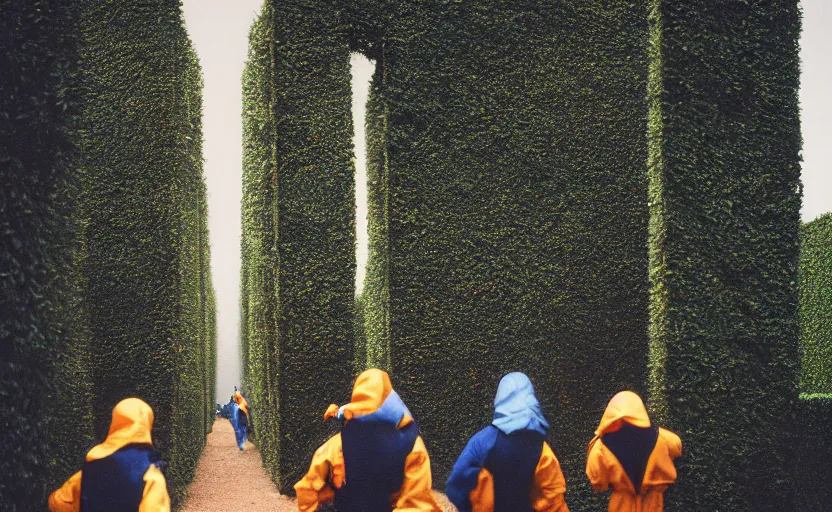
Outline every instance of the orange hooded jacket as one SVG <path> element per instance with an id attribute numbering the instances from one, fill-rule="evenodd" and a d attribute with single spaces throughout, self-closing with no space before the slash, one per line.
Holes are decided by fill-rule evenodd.
<path id="1" fill-rule="evenodd" d="M 336 434 L 315 451 L 308 473 L 294 486 L 297 496 L 297 503 L 299 510 L 304 512 L 317 510 L 319 504 L 332 502 L 335 498 L 335 491 L 343 486 L 347 477 L 343 451 L 341 434 Z M 429 456 L 420 435 L 405 460 L 404 479 L 399 490 L 389 497 L 394 512 L 441 511 L 431 492 L 432 485 Z M 350 403 L 340 408 L 336 404 L 331 404 L 324 415 L 324 420 L 334 417 L 342 417 L 347 423 L 354 418 L 371 414 L 377 411 L 393 391 L 392 385 L 387 373 L 377 369 L 371 369 L 364 372 L 356 379 Z M 400 429 L 415 421 L 409 414 L 405 414 L 396 427 Z"/>
<path id="2" fill-rule="evenodd" d="M 244 398 L 239 391 L 235 391 L 233 396 L 233 400 L 246 415 L 248 418 L 249 412 L 247 401 Z"/>
<path id="3" fill-rule="evenodd" d="M 86 461 L 90 462 L 108 457 L 125 446 L 132 444 L 141 444 L 152 445 L 151 432 L 153 421 L 153 412 L 149 405 L 137 398 L 128 398 L 117 404 L 113 411 L 111 424 L 108 435 L 104 442 L 92 448 L 86 456 Z M 139 512 L 170 512 L 170 501 L 166 486 L 165 477 L 156 465 L 150 465 L 143 476 L 145 484 Z M 82 471 L 78 471 L 49 496 L 48 503 L 51 512 L 79 512 L 81 505 L 81 493 Z"/>
<path id="4" fill-rule="evenodd" d="M 663 493 L 676 479 L 676 470 L 673 460 L 681 455 L 681 441 L 677 435 L 662 428 L 654 429 L 655 444 L 647 457 L 642 480 L 638 492 L 626 469 L 610 447 L 605 444 L 604 436 L 617 432 L 628 425 L 638 428 L 649 435 L 647 429 L 652 426 L 641 398 L 631 391 L 624 391 L 617 394 L 611 399 L 595 432 L 595 436 L 589 444 L 586 472 L 594 489 L 599 492 L 613 489 L 608 508 L 609 512 L 663 512 Z"/>

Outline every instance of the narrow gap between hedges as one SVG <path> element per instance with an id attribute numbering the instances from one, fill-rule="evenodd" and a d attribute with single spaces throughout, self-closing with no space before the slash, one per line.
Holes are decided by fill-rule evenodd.
<path id="1" fill-rule="evenodd" d="M 353 137 L 355 161 L 356 232 L 356 260 L 355 295 L 359 296 L 363 290 L 368 254 L 368 235 L 367 204 L 368 200 L 367 185 L 366 142 L 365 128 L 366 110 L 371 78 L 376 65 L 374 61 L 359 53 L 355 52 L 351 54 L 352 111 L 354 131 Z"/>

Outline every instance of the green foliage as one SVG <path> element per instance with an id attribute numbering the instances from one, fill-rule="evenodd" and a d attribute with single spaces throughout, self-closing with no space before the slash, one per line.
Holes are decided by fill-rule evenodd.
<path id="1" fill-rule="evenodd" d="M 282 492 L 291 492 L 291 487 L 305 471 L 312 453 L 333 431 L 320 420 L 329 402 L 345 402 L 353 373 L 354 227 L 354 171 L 352 160 L 349 57 L 347 45 L 338 44 L 346 30 L 332 1 L 309 0 L 290 3 L 267 1 L 251 32 L 249 58 L 244 74 L 244 129 L 242 277 L 242 328 L 246 387 L 254 410 L 258 442 L 266 466 Z"/>
<path id="2" fill-rule="evenodd" d="M 79 289 L 74 279 L 83 250 L 75 244 L 79 227 L 73 218 L 78 191 L 74 165 L 76 155 L 72 144 L 74 103 L 68 92 L 75 78 L 71 66 L 74 59 L 75 42 L 72 32 L 74 17 L 65 3 L 22 0 L 1 0 L 0 5 L 0 169 L 0 398 L 0 424 L 4 425 L 0 461 L 0 510 L 34 510 L 41 506 L 55 474 L 81 460 L 75 450 L 87 444 L 91 437 L 88 382 L 76 354 L 83 352 L 88 339 L 79 318 Z"/>
<path id="3" fill-rule="evenodd" d="M 803 226 L 801 239 L 800 292 L 801 347 L 802 351 L 801 366 L 801 390 L 806 393 L 832 393 L 832 213 L 828 213 Z"/>
<path id="4" fill-rule="evenodd" d="M 832 502 L 832 487 L 828 484 L 832 479 L 832 466 L 829 462 L 832 457 L 832 432 L 829 428 L 829 419 L 832 415 L 832 394 L 801 394 L 799 402 L 800 408 L 800 435 L 797 447 L 797 466 L 794 479 L 797 484 L 795 509 L 799 512 L 821 512 L 827 510 Z"/>
<path id="5" fill-rule="evenodd" d="M 337 318 L 298 308 L 301 288 L 313 285 L 333 258 L 299 234 L 317 233 L 307 221 L 327 213 L 336 226 L 338 195 L 299 216 L 299 197 L 313 198 L 325 175 L 298 180 L 307 158 L 341 157 L 349 100 L 344 88 L 347 47 L 361 51 L 379 62 L 367 109 L 370 251 L 365 292 L 356 305 L 362 319 L 355 366 L 389 368 L 395 386 L 416 417 L 431 454 L 435 483 L 440 487 L 468 437 L 491 420 L 491 403 L 499 377 L 517 369 L 530 374 L 553 427 L 550 440 L 570 482 L 566 500 L 575 508 L 601 508 L 584 479 L 585 446 L 609 398 L 620 389 L 648 390 L 653 418 L 680 434 L 686 449 L 669 508 L 679 510 L 789 510 L 792 504 L 792 465 L 797 369 L 797 236 L 799 224 L 798 15 L 796 1 L 722 4 L 657 0 L 649 3 L 523 2 L 433 3 L 344 1 L 274 3 L 252 47 L 248 88 L 259 92 L 248 101 L 250 188 L 244 240 L 244 319 L 250 385 L 258 386 L 281 434 L 303 414 L 312 426 L 318 405 L 284 409 L 285 359 L 296 357 L 304 311 L 325 323 Z M 266 461 L 283 479 L 291 456 L 307 461 L 309 452 L 279 450 L 291 438 L 275 434 Z M 313 375 L 307 390 L 340 390 L 337 383 Z M 316 123 L 325 106 L 334 112 L 324 130 Z M 269 143 L 272 155 L 255 156 Z"/>
<path id="6" fill-rule="evenodd" d="M 715 3 L 706 1 L 651 1 L 649 127 L 651 326 L 651 402 L 665 426 L 679 434 L 685 447 L 679 466 L 679 478 L 668 500 L 667 510 L 793 510 L 793 463 L 797 370 L 797 278 L 799 218 L 800 132 L 797 97 L 799 16 L 797 1 Z"/>
<path id="7" fill-rule="evenodd" d="M 382 60 L 377 66 L 370 88 L 366 109 L 366 133 L 368 208 L 368 258 L 362 298 L 363 346 L 357 351 L 356 358 L 361 357 L 363 361 L 357 362 L 358 369 L 379 368 L 389 372 L 391 368 L 390 353 L 390 298 L 389 275 L 390 256 L 389 231 L 389 169 L 387 163 L 388 127 L 388 117 L 382 94 L 386 66 Z"/>
<path id="8" fill-rule="evenodd" d="M 643 170 L 648 148 L 644 137 L 647 21 L 639 3 L 525 2 L 521 5 L 489 1 L 474 4 L 453 2 L 439 8 L 411 2 L 389 2 L 376 12 L 370 3 L 356 2 L 351 11 L 353 46 L 365 50 L 379 62 L 368 113 L 371 251 L 366 288 L 368 353 L 375 348 L 379 357 L 369 365 L 390 366 L 394 385 L 417 419 L 431 455 L 435 485 L 441 488 L 469 436 L 491 421 L 497 381 L 506 372 L 520 370 L 530 374 L 553 429 L 549 439 L 564 469 L 568 485 L 567 500 L 572 508 L 599 506 L 603 498 L 593 497 L 584 474 L 586 446 L 609 398 L 622 388 L 645 392 L 647 365 L 647 181 Z"/>
<path id="9" fill-rule="evenodd" d="M 114 404 L 132 395 L 146 400 L 155 411 L 154 442 L 170 465 L 166 480 L 175 506 L 179 504 L 204 444 L 213 375 L 213 328 L 204 184 L 202 180 L 201 71 L 187 37 L 178 0 L 162 0 L 140 3 L 78 0 L 58 10 L 45 1 L 34 8 L 14 6 L 24 16 L 8 18 L 19 25 L 24 51 L 43 52 L 30 68 L 10 69 L 31 87 L 43 87 L 27 115 L 42 125 L 27 133 L 22 117 L 12 116 L 13 130 L 28 142 L 11 141 L 11 148 L 23 148 L 21 174 L 9 182 L 21 184 L 23 191 L 7 190 L 35 202 L 19 212 L 4 211 L 22 219 L 30 212 L 26 233 L 43 253 L 28 256 L 34 273 L 20 276 L 20 288 L 4 295 L 34 311 L 33 324 L 12 334 L 20 346 L 11 382 L 28 390 L 28 398 L 15 397 L 17 422 L 33 431 L 11 444 L 18 453 L 4 458 L 25 472 L 14 483 L 17 494 L 29 493 L 24 510 L 41 507 L 46 494 L 79 469 L 87 449 L 106 436 Z M 31 46 L 40 37 L 56 46 Z M 39 430 L 44 424 L 50 429 L 46 437 Z M 39 457 L 30 468 L 25 461 Z"/>

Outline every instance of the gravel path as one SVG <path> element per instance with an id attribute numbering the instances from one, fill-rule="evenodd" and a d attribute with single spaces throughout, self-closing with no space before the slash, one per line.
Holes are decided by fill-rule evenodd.
<path id="1" fill-rule="evenodd" d="M 246 442 L 243 452 L 237 449 L 233 428 L 227 419 L 218 418 L 213 425 L 213 431 L 207 437 L 207 444 L 203 455 L 198 464 L 194 481 L 188 488 L 188 498 L 181 512 L 282 512 L 297 511 L 295 499 L 279 494 L 263 468 L 259 451 L 252 443 Z M 443 512 L 455 512 L 456 510 L 442 494 L 435 493 Z M 239 491 L 243 498 L 239 499 L 235 490 Z"/>

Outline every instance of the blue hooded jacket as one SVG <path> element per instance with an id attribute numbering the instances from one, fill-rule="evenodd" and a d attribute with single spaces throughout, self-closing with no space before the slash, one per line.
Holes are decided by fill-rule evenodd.
<path id="1" fill-rule="evenodd" d="M 530 491 L 534 482 L 536 469 L 550 425 L 545 419 L 529 378 L 523 373 L 515 372 L 502 377 L 494 401 L 495 410 L 492 424 L 480 431 L 471 438 L 454 466 L 446 487 L 447 496 L 461 512 L 466 512 L 472 509 L 470 493 L 477 485 L 480 472 L 485 468 L 494 476 L 494 501 L 495 511 L 523 512 L 532 510 Z"/>

